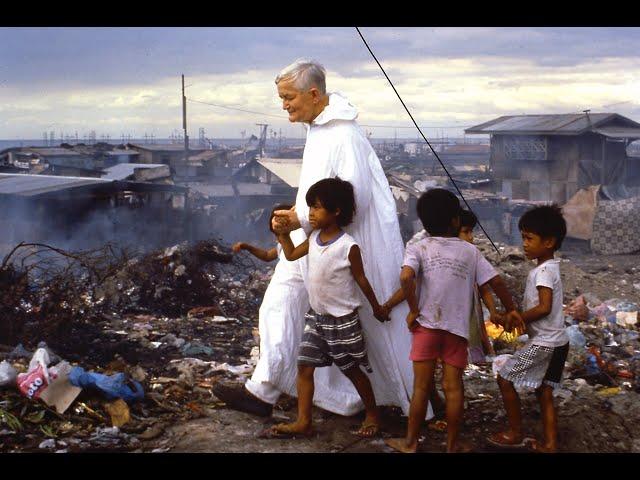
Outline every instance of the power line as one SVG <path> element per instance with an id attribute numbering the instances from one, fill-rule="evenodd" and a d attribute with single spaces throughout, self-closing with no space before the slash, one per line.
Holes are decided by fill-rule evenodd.
<path id="1" fill-rule="evenodd" d="M 366 47 L 376 62 L 396 94 L 407 113 L 423 138 L 437 159 L 454 186 L 460 196 L 469 210 L 472 211 L 470 206 L 442 161 L 441 160 L 414 119 L 411 113 L 407 107 L 384 69 L 367 43 L 364 37 L 357 26 L 355 27 Z M 478 218 L 478 224 L 483 232 L 487 237 L 498 254 L 501 255 L 497 247 L 482 226 Z"/>
<path id="2" fill-rule="evenodd" d="M 191 99 L 187 99 L 187 101 L 192 102 L 203 104 L 225 109 L 234 110 L 254 114 L 272 117 L 284 119 L 289 119 L 286 116 L 270 114 L 262 112 L 258 112 L 250 110 L 243 109 L 207 102 Z"/>
<path id="3" fill-rule="evenodd" d="M 225 105 L 208 102 L 187 98 L 187 101 L 197 103 L 203 104 L 220 108 L 260 115 L 283 119 L 288 119 L 287 116 L 271 114 L 238 108 Z M 410 129 L 415 129 L 415 126 L 404 126 L 382 125 L 359 124 L 364 127 L 375 128 L 387 128 Z M 439 125 L 427 126 L 423 125 L 422 128 L 467 128 L 473 125 L 440 126 Z"/>

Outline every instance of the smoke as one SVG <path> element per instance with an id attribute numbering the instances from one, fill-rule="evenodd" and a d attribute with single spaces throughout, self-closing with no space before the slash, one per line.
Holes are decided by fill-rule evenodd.
<path id="1" fill-rule="evenodd" d="M 172 208 L 171 203 L 137 203 L 116 205 L 107 199 L 74 196 L 70 194 L 60 199 L 54 200 L 39 199 L 31 200 L 8 196 L 0 198 L 0 258 L 19 242 L 40 242 L 68 251 L 86 250 L 100 247 L 108 243 L 135 252 L 143 252 L 184 242 L 214 239 L 230 245 L 238 241 L 244 241 L 269 249 L 275 245 L 275 239 L 268 227 L 269 216 L 274 205 L 281 203 L 295 203 L 295 193 L 284 195 L 241 196 L 212 198 L 203 198 L 190 202 L 187 209 Z"/>

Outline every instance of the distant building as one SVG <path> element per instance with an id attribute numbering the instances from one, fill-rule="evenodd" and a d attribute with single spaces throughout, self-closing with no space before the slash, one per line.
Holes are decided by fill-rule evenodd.
<path id="1" fill-rule="evenodd" d="M 295 191 L 298 187 L 302 163 L 302 159 L 265 158 L 256 160 L 252 160 L 234 174 L 234 181 L 239 182 L 258 182 L 264 184 L 269 185 L 271 193 L 286 194 L 291 193 L 295 194 Z"/>
<path id="2" fill-rule="evenodd" d="M 585 114 L 534 115 L 504 116 L 465 130 L 466 134 L 487 134 L 491 136 L 489 165 L 495 181 L 497 193 L 511 198 L 538 201 L 552 201 L 563 204 L 580 189 L 593 185 L 615 185 L 629 183 L 638 177 L 636 173 L 640 167 L 640 160 L 627 155 L 626 147 L 634 140 L 640 139 L 640 124 L 616 113 L 590 113 Z"/>

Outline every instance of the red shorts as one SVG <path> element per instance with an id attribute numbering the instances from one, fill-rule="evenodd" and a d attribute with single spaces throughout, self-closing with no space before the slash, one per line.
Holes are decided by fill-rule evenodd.
<path id="1" fill-rule="evenodd" d="M 410 361 L 421 361 L 434 360 L 439 358 L 445 363 L 463 369 L 467 366 L 468 350 L 468 343 L 466 339 L 444 330 L 426 328 L 418 325 L 412 332 L 412 345 L 410 356 Z"/>

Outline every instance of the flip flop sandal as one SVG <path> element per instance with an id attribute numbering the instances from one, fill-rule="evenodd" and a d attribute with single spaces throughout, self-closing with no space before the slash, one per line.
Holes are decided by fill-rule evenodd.
<path id="1" fill-rule="evenodd" d="M 351 434 L 361 438 L 368 439 L 374 438 L 380 435 L 380 426 L 377 424 L 363 424 L 361 425 L 357 425 L 352 427 L 350 431 Z M 373 430 L 373 433 L 368 434 L 362 432 Z"/>
<path id="2" fill-rule="evenodd" d="M 279 432 L 275 430 L 273 426 L 265 429 L 259 432 L 256 436 L 256 438 L 263 439 L 287 439 L 306 438 L 310 438 L 314 432 L 308 433 L 308 434 L 296 432 Z"/>
<path id="3" fill-rule="evenodd" d="M 498 448 L 505 449 L 521 449 L 526 448 L 533 439 L 530 437 L 525 437 L 518 443 L 504 443 L 508 441 L 504 436 L 505 435 L 500 434 L 501 438 L 505 440 L 505 442 L 501 442 L 497 440 L 495 440 L 490 436 L 486 437 L 487 442 L 491 445 Z"/>

